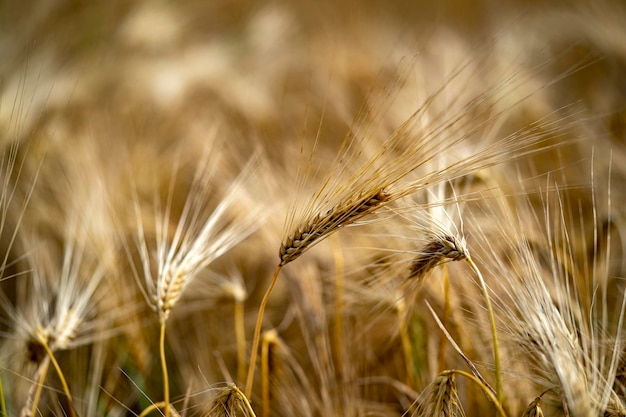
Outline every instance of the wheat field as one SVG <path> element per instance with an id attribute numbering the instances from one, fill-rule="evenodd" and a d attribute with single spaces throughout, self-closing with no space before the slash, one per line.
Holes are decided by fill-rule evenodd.
<path id="1" fill-rule="evenodd" d="M 525 2 L 452 0 L 439 5 L 424 1 L 243 1 L 56 1 L 0 2 L 0 256 L 0 416 L 303 416 L 540 416 L 605 417 L 626 416 L 626 345 L 624 341 L 626 253 L 626 6 L 620 1 Z"/>

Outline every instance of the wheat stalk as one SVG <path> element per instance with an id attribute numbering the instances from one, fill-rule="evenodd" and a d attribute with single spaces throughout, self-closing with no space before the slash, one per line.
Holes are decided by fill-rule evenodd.
<path id="1" fill-rule="evenodd" d="M 153 273 L 153 261 L 144 229 L 141 210 L 138 199 L 134 199 L 134 207 L 137 220 L 137 246 L 139 250 L 142 278 L 136 267 L 132 265 L 133 271 L 147 302 L 157 314 L 160 324 L 159 350 L 164 384 L 165 417 L 169 416 L 169 380 L 164 350 L 166 323 L 172 310 L 188 287 L 200 272 L 206 268 L 215 260 L 251 234 L 260 225 L 259 221 L 263 218 L 263 207 L 256 204 L 251 211 L 236 214 L 235 204 L 246 201 L 247 193 L 244 182 L 250 179 L 256 158 L 252 158 L 233 182 L 215 208 L 207 214 L 208 199 L 213 195 L 211 191 L 214 180 L 211 159 L 218 156 L 210 152 L 214 149 L 205 149 L 205 154 L 198 164 L 190 190 L 172 236 L 169 232 L 172 194 L 174 190 L 174 180 L 170 185 L 167 207 L 164 212 L 158 212 L 156 218 L 156 273 Z"/>

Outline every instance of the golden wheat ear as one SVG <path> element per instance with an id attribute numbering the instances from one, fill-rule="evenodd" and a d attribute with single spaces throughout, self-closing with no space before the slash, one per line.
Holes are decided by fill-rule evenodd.
<path id="1" fill-rule="evenodd" d="M 417 410 L 411 415 L 414 417 L 424 416 L 457 417 L 465 416 L 465 414 L 459 400 L 455 374 L 449 372 L 445 372 L 438 375 L 432 383 L 428 385 L 417 400 Z"/>
<path id="2" fill-rule="evenodd" d="M 35 253 L 29 258 L 31 265 L 31 277 L 21 277 L 18 283 L 28 298 L 11 307 L 3 307 L 12 318 L 14 330 L 18 338 L 24 340 L 29 352 L 29 359 L 36 361 L 39 365 L 35 382 L 37 389 L 29 393 L 27 405 L 31 413 L 36 412 L 41 389 L 45 380 L 48 361 L 52 364 L 58 376 L 67 399 L 70 415 L 76 415 L 68 383 L 56 358 L 57 352 L 76 348 L 112 334 L 106 330 L 100 334 L 96 331 L 107 327 L 110 323 L 107 318 L 96 314 L 96 301 L 101 295 L 101 285 L 104 275 L 104 268 L 92 258 L 90 263 L 84 249 L 85 241 L 72 242 L 72 238 L 67 239 L 61 267 Z M 33 298 L 38 300 L 37 304 L 30 302 Z"/>
<path id="3" fill-rule="evenodd" d="M 456 237 L 452 235 L 445 235 L 431 239 L 423 248 L 418 250 L 418 254 L 412 261 L 408 277 L 408 279 L 422 279 L 430 270 L 443 263 L 450 261 L 458 261 L 467 259 L 469 255 L 466 246 L 464 239 Z"/>
<path id="4" fill-rule="evenodd" d="M 543 411 L 541 407 L 541 403 L 543 396 L 547 391 L 546 391 L 534 399 L 528 406 L 523 413 L 522 417 L 544 417 Z"/>
<path id="5" fill-rule="evenodd" d="M 213 404 L 206 417 L 232 417 L 236 416 L 249 417 L 257 417 L 251 407 L 248 398 L 239 389 L 235 384 L 228 384 L 228 387 L 222 388 L 214 400 Z"/>
<path id="6" fill-rule="evenodd" d="M 375 211 L 390 199 L 390 195 L 383 190 L 378 190 L 347 199 L 329 209 L 323 214 L 317 214 L 311 219 L 297 226 L 292 234 L 288 235 L 281 244 L 279 252 L 280 266 L 283 266 L 293 261 L 313 246 L 333 233 L 343 227 L 354 223 L 360 219 Z"/>

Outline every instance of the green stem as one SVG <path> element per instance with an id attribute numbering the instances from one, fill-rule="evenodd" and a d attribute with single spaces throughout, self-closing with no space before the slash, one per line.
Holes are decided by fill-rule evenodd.
<path id="1" fill-rule="evenodd" d="M 162 319 L 160 329 L 160 357 L 163 376 L 164 394 L 164 413 L 165 417 L 169 417 L 170 413 L 169 385 L 169 378 L 167 368 L 165 353 L 165 335 L 166 321 Z"/>
<path id="2" fill-rule="evenodd" d="M 7 417 L 6 407 L 3 388 L 2 382 L 2 378 L 0 376 L 0 416 L 3 417 Z"/>
<path id="3" fill-rule="evenodd" d="M 501 370 L 499 354 L 499 347 L 495 319 L 487 287 L 483 277 L 477 266 L 468 255 L 467 261 L 472 268 L 476 273 L 479 279 L 484 296 L 490 320 L 491 328 L 493 339 L 494 362 L 496 383 L 495 386 L 497 400 L 501 405 L 502 399 L 502 389 Z"/>

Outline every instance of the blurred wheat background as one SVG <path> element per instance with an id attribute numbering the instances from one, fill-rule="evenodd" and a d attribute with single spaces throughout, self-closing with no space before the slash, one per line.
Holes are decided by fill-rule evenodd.
<path id="1" fill-rule="evenodd" d="M 626 221 L 626 7 L 623 2 L 407 1 L 67 1 L 7 1 L 0 3 L 0 258 L 0 414 L 10 416 L 575 416 L 626 416 L 626 355 L 624 342 Z"/>

